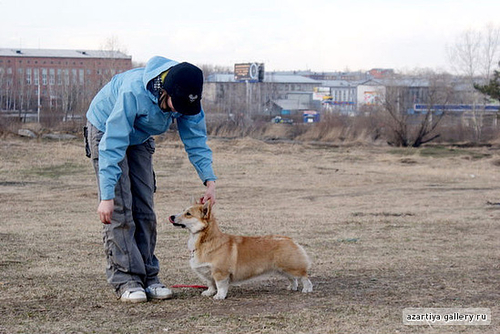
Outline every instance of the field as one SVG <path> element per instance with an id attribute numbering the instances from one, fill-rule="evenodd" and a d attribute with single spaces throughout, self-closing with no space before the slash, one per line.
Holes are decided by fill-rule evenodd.
<path id="1" fill-rule="evenodd" d="M 381 145 L 338 146 L 291 142 L 268 143 L 251 139 L 211 139 L 210 144 L 214 152 L 214 167 L 219 177 L 215 213 L 223 231 L 235 234 L 281 234 L 291 236 L 304 246 L 313 261 L 311 276 L 315 291 L 310 294 L 286 291 L 287 282 L 280 278 L 270 278 L 230 288 L 227 300 L 217 301 L 201 296 L 200 290 L 189 288 L 175 289 L 175 299 L 131 306 L 117 301 L 106 281 L 104 273 L 105 264 L 100 223 L 96 214 L 97 196 L 93 171 L 80 141 L 63 142 L 2 138 L 0 144 L 0 333 L 430 333 L 500 333 L 500 150 L 498 146 L 467 148 L 434 146 L 417 149 L 396 149 Z M 201 283 L 188 266 L 187 231 L 173 228 L 167 221 L 167 217 L 178 212 L 203 193 L 203 188 L 177 139 L 157 141 L 155 160 L 158 188 L 155 203 L 159 221 L 157 255 L 162 265 L 161 278 L 166 285 Z M 490 308 L 493 322 L 485 326 L 410 326 L 403 324 L 403 309 L 424 308 Z"/>

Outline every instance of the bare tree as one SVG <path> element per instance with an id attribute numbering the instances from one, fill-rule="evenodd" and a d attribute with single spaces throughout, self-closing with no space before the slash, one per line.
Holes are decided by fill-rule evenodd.
<path id="1" fill-rule="evenodd" d="M 473 86 L 478 83 L 486 83 L 490 78 L 493 73 L 493 68 L 500 54 L 500 27 L 490 24 L 481 31 L 472 29 L 465 31 L 459 36 L 454 45 L 448 48 L 450 62 L 455 72 L 464 78 L 467 88 L 463 90 L 461 99 L 465 104 L 469 104 L 473 107 L 469 113 L 463 113 L 463 119 L 464 125 L 469 124 L 473 129 L 476 141 L 481 141 L 484 124 L 485 111 L 484 100 L 479 92 Z"/>
<path id="2" fill-rule="evenodd" d="M 463 32 L 452 47 L 448 48 L 448 54 L 450 59 L 450 63 L 455 72 L 466 77 L 472 84 L 473 80 L 479 72 L 479 68 L 482 62 L 481 59 L 483 58 L 481 54 L 482 50 L 481 46 L 482 42 L 482 33 L 476 30 L 469 29 L 469 30 Z"/>
<path id="3" fill-rule="evenodd" d="M 487 81 L 491 79 L 494 64 L 498 63 L 498 59 L 500 56 L 500 26 L 496 27 L 490 24 L 486 27 L 486 31 L 484 35 L 483 51 L 482 54 L 484 55 L 483 64 L 483 76 Z"/>
<path id="4" fill-rule="evenodd" d="M 233 69 L 231 67 L 227 66 L 223 66 L 208 64 L 202 64 L 198 66 L 202 69 L 204 76 L 207 77 L 212 74 L 217 73 L 224 73 L 226 74 L 233 73 Z"/>
<path id="5" fill-rule="evenodd" d="M 471 29 L 465 31 L 460 35 L 452 46 L 448 47 L 448 54 L 451 66 L 457 74 L 466 78 L 471 84 L 471 91 L 473 91 L 473 85 L 478 77 L 488 81 L 493 73 L 493 69 L 497 62 L 500 55 L 500 26 L 495 26 L 489 23 L 482 31 Z"/>
<path id="6" fill-rule="evenodd" d="M 453 93 L 453 86 L 447 74 L 429 74 L 428 72 L 426 78 L 415 78 L 420 84 L 410 83 L 401 84 L 396 80 L 387 84 L 386 94 L 382 102 L 383 109 L 389 117 L 387 124 L 390 130 L 388 134 L 389 138 L 389 144 L 396 146 L 409 147 L 419 147 L 424 144 L 434 140 L 441 135 L 437 132 L 438 126 L 446 114 L 446 109 L 441 107 L 446 105 L 450 100 Z M 417 95 L 421 103 L 427 106 L 425 110 L 420 114 L 412 114 L 407 111 L 412 109 Z"/>
<path id="7" fill-rule="evenodd" d="M 101 86 L 110 81 L 112 77 L 116 74 L 116 67 L 117 69 L 116 62 L 116 56 L 118 53 L 122 53 L 126 54 L 127 52 L 126 48 L 121 43 L 117 36 L 110 36 L 104 43 L 101 47 L 101 51 L 102 51 L 105 58 L 110 58 L 111 61 L 107 61 L 108 67 L 101 72 L 102 79 Z"/>
<path id="8" fill-rule="evenodd" d="M 423 116 L 420 121 L 416 126 L 416 133 L 414 141 L 412 145 L 414 147 L 418 147 L 439 137 L 441 134 L 436 133 L 436 129 L 448 112 L 445 108 L 436 108 L 436 106 L 446 106 L 450 101 L 454 91 L 453 86 L 449 79 L 449 76 L 445 74 L 436 74 L 429 77 L 429 83 L 428 92 L 425 101 L 428 107 L 428 111 Z"/>

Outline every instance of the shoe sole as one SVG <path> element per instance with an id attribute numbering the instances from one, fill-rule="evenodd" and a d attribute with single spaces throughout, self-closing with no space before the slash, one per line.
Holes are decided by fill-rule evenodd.
<path id="1" fill-rule="evenodd" d="M 173 294 L 169 294 L 171 295 L 163 296 L 154 296 L 148 295 L 148 298 L 154 300 L 164 300 L 173 298 Z"/>
<path id="2" fill-rule="evenodd" d="M 120 298 L 120 302 L 121 301 L 125 303 L 140 303 L 147 302 L 147 296 L 142 297 L 144 298 Z"/>
<path id="3" fill-rule="evenodd" d="M 121 297 L 120 301 L 126 303 L 140 303 L 147 302 L 147 298 L 143 299 L 122 299 Z"/>

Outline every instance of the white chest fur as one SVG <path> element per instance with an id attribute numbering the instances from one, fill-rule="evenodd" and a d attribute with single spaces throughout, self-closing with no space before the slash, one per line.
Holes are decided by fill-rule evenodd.
<path id="1" fill-rule="evenodd" d="M 196 243 L 199 237 L 199 234 L 190 234 L 190 236 L 188 240 L 188 248 L 190 252 L 191 250 L 192 255 L 195 253 L 196 249 Z"/>
<path id="2" fill-rule="evenodd" d="M 199 237 L 199 234 L 191 234 L 189 239 L 188 240 L 188 248 L 191 254 L 190 265 L 192 269 L 205 278 L 210 277 L 211 277 L 211 264 L 209 263 L 202 263 L 199 261 L 199 257 L 197 253 L 196 246 L 197 241 Z"/>

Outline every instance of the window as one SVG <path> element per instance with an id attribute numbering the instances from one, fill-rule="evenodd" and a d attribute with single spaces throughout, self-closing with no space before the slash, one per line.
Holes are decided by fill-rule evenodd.
<path id="1" fill-rule="evenodd" d="M 62 85 L 62 69 L 57 69 L 57 85 Z"/>
<path id="2" fill-rule="evenodd" d="M 69 69 L 65 69 L 64 72 L 64 83 L 65 85 L 69 85 L 70 79 L 69 73 Z"/>
<path id="3" fill-rule="evenodd" d="M 25 82 L 23 81 L 24 75 L 24 69 L 22 68 L 18 68 L 18 77 L 17 75 L 19 83 L 23 87 Z"/>
<path id="4" fill-rule="evenodd" d="M 47 70 L 46 68 L 42 68 L 42 85 L 47 85 Z"/>
<path id="5" fill-rule="evenodd" d="M 49 69 L 49 83 L 50 85 L 54 85 L 55 83 L 55 69 L 51 68 L 53 69 Z"/>
<path id="6" fill-rule="evenodd" d="M 38 85 L 40 84 L 39 79 L 39 69 L 35 68 L 33 71 L 34 81 L 34 85 Z"/>
<path id="7" fill-rule="evenodd" d="M 84 84 L 84 71 L 85 73 L 84 69 L 80 69 L 79 72 L 79 84 L 82 85 Z"/>
<path id="8" fill-rule="evenodd" d="M 77 82 L 77 69 L 72 69 L 71 72 L 72 70 L 71 76 L 71 80 L 72 84 L 76 84 Z"/>
<path id="9" fill-rule="evenodd" d="M 26 83 L 29 85 L 33 84 L 32 83 L 32 70 L 31 68 L 27 68 L 26 71 Z"/>

